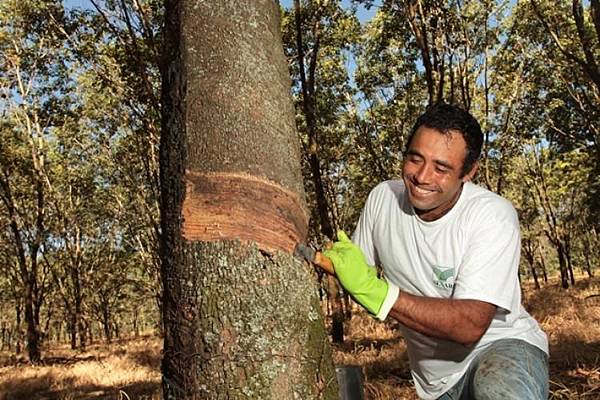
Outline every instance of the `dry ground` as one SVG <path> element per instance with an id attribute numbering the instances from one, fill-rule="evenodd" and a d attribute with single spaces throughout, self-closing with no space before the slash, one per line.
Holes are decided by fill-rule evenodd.
<path id="1" fill-rule="evenodd" d="M 72 352 L 65 347 L 48 349 L 44 352 L 44 365 L 30 366 L 6 353 L 0 353 L 0 400 L 83 399 L 139 399 L 160 400 L 160 340 L 153 336 L 113 344 L 93 346 L 85 352 Z M 524 284 L 524 302 L 526 307 L 540 322 L 550 338 L 551 356 L 551 399 L 600 399 L 600 279 L 579 279 L 576 287 L 566 291 L 559 289 L 555 280 L 536 292 L 530 283 Z M 410 378 L 405 346 L 393 323 L 380 323 L 358 311 L 347 324 L 345 345 L 334 348 L 336 364 L 359 365 L 365 378 L 365 396 L 367 400 L 416 399 Z"/>
<path id="2" fill-rule="evenodd" d="M 0 400 L 31 400 L 54 399 L 66 400 L 85 399 L 139 399 L 156 400 L 160 399 L 160 363 L 162 342 L 157 337 L 146 337 L 105 345 L 90 346 L 86 352 L 74 352 L 67 346 L 46 350 L 43 354 L 43 363 L 38 366 L 31 366 L 5 354 L 0 354 Z"/>

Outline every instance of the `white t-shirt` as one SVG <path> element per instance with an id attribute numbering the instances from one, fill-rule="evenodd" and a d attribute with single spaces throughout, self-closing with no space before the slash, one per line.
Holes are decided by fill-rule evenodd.
<path id="1" fill-rule="evenodd" d="M 401 325 L 402 332 L 406 341 L 413 379 L 419 396 L 424 399 L 435 399 L 452 387 L 463 375 L 472 359 L 492 341 L 505 338 L 518 338 L 530 343 L 548 353 L 547 337 L 535 321 L 522 307 L 518 273 L 520 250 L 520 234 L 517 213 L 509 201 L 470 182 L 465 183 L 459 199 L 449 212 L 435 221 L 425 222 L 417 216 L 405 193 L 403 181 L 387 181 L 380 184 L 370 193 L 352 240 L 361 247 L 369 264 L 382 266 L 386 278 L 394 290 L 382 307 L 384 319 L 396 298 L 398 290 L 415 295 L 438 298 L 469 299 L 479 300 L 494 304 L 498 308 L 489 328 L 473 349 L 450 341 L 429 337 Z"/>

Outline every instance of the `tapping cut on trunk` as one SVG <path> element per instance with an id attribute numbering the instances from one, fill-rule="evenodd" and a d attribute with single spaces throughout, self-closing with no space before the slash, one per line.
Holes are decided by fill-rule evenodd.
<path id="1" fill-rule="evenodd" d="M 238 239 L 244 242 L 256 242 L 259 248 L 271 253 L 277 250 L 292 253 L 296 244 L 306 238 L 308 226 L 308 215 L 298 195 L 267 179 L 241 173 L 200 173 L 187 171 L 185 176 L 186 192 L 183 208 L 183 237 L 189 241 L 209 241 Z"/>

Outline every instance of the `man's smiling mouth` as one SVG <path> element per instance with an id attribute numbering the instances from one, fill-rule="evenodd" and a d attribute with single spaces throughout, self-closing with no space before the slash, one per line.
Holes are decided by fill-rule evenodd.
<path id="1" fill-rule="evenodd" d="M 426 195 L 434 192 L 435 191 L 423 188 L 417 186 L 413 186 L 414 190 L 416 193 Z"/>
<path id="2" fill-rule="evenodd" d="M 418 185 L 413 182 L 411 182 L 411 190 L 415 195 L 422 196 L 426 196 L 437 192 L 439 191 L 434 188 L 429 188 L 423 187 Z"/>

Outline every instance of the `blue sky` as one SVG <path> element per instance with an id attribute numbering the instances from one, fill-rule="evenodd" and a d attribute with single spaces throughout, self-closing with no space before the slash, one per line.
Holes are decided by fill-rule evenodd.
<path id="1" fill-rule="evenodd" d="M 63 4 L 65 8 L 92 8 L 92 6 L 89 0 L 63 0 Z"/>

